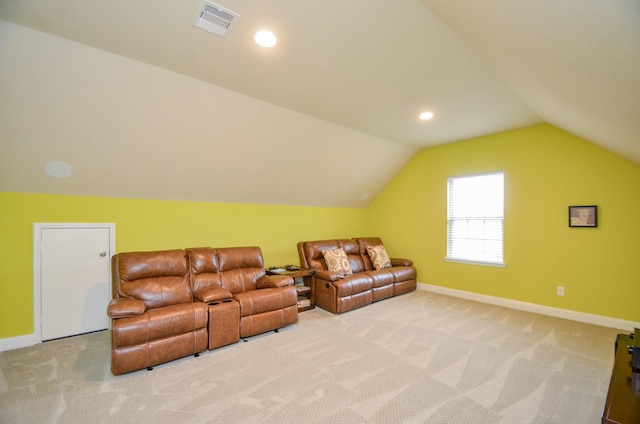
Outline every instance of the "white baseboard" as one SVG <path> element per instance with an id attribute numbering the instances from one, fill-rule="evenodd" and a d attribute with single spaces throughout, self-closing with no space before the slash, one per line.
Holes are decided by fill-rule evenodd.
<path id="1" fill-rule="evenodd" d="M 417 288 L 420 290 L 428 291 L 436 293 L 499 306 L 570 320 L 622 330 L 633 331 L 636 327 L 640 328 L 640 323 L 609 317 L 552 307 L 540 305 L 508 299 L 454 289 L 422 283 L 418 283 Z"/>
<path id="2" fill-rule="evenodd" d="M 0 339 L 0 352 L 22 348 L 32 346 L 41 343 L 34 334 L 25 335 L 9 338 Z"/>
<path id="3" fill-rule="evenodd" d="M 640 328 L 640 323 L 621 319 L 591 314 L 558 308 L 540 305 L 508 299 L 454 289 L 422 283 L 417 283 L 417 289 L 454 297 L 525 311 L 565 319 L 632 332 L 636 328 Z M 31 346 L 41 343 L 37 338 L 35 334 L 30 334 L 11 338 L 0 339 L 0 352 Z"/>

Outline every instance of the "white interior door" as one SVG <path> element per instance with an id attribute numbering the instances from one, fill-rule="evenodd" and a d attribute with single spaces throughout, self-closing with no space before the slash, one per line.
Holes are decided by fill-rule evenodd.
<path id="1" fill-rule="evenodd" d="M 105 329 L 109 328 L 109 320 L 106 314 L 107 307 L 111 297 L 110 270 L 111 247 L 114 227 L 76 227 L 67 227 L 41 227 L 40 232 L 41 286 L 41 337 L 43 341 Z"/>

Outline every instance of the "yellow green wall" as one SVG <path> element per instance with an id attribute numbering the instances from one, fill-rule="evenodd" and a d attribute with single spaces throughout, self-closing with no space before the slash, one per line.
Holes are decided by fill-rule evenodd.
<path id="1" fill-rule="evenodd" d="M 420 282 L 509 299 L 640 322 L 640 220 L 636 217 L 640 207 L 640 167 L 550 125 L 533 127 L 421 150 L 367 209 L 329 208 L 148 200 L 16 193 L 0 193 L 0 256 L 4 265 L 0 268 L 0 339 L 33 334 L 33 222 L 116 223 L 116 251 L 148 250 L 201 246 L 259 245 L 263 250 L 266 266 L 297 262 L 296 243 L 301 240 L 350 237 L 362 235 L 380 235 L 392 256 L 412 258 L 417 266 Z M 505 171 L 505 269 L 444 262 L 446 247 L 446 185 L 448 177 L 497 170 Z M 595 229 L 568 228 L 567 206 L 597 204 L 599 208 L 599 227 Z M 566 288 L 566 296 L 558 297 L 554 292 L 559 284 Z"/>
<path id="2" fill-rule="evenodd" d="M 33 223 L 116 223 L 116 251 L 153 250 L 205 246 L 219 247 L 251 245 L 261 246 L 266 266 L 299 263 L 296 247 L 297 241 L 330 238 L 351 237 L 367 234 L 364 227 L 364 209 L 306 207 L 147 200 L 15 193 L 0 193 L 0 255 L 3 265 L 0 269 L 0 339 L 33 334 Z"/>
<path id="3" fill-rule="evenodd" d="M 542 125 L 421 150 L 366 211 L 369 226 L 382 236 L 392 255 L 412 258 L 417 266 L 420 282 L 492 296 L 633 321 L 640 321 L 640 194 L 640 167 L 596 146 L 549 125 Z M 500 170 L 505 172 L 505 260 L 507 269 L 445 262 L 447 222 L 447 177 L 485 172 Z M 568 205 L 598 205 L 599 228 L 568 228 Z M 555 295 L 557 285 L 565 286 L 566 294 L 563 298 Z"/>

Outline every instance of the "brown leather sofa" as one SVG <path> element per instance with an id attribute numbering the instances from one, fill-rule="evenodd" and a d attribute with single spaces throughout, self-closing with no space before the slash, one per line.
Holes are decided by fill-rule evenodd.
<path id="1" fill-rule="evenodd" d="M 258 247 L 235 247 L 119 253 L 112 257 L 113 298 L 106 313 L 112 320 L 112 352 L 111 371 L 116 375 L 154 366 L 169 361 L 232 343 L 247 337 L 297 323 L 297 295 L 291 278 L 286 276 L 266 276 L 262 253 Z"/>
<path id="2" fill-rule="evenodd" d="M 232 299 L 239 304 L 239 334 L 241 339 L 296 323 L 298 319 L 297 294 L 291 277 L 280 275 L 266 275 L 261 250 L 256 247 L 245 247 L 245 248 L 189 249 L 190 267 L 195 299 L 207 303 Z"/>
<path id="3" fill-rule="evenodd" d="M 311 282 L 313 289 L 316 305 L 326 310 L 337 314 L 361 307 L 383 299 L 414 291 L 417 285 L 417 272 L 410 259 L 390 258 L 389 267 L 379 269 L 375 268 L 367 248 L 383 245 L 382 240 L 377 237 L 311 241 L 299 242 L 297 246 L 301 267 L 315 270 Z M 345 251 L 352 275 L 329 271 L 323 252 L 341 248 Z"/>

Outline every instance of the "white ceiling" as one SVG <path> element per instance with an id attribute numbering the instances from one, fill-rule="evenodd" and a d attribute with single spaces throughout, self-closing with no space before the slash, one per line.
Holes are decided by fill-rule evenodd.
<path id="1" fill-rule="evenodd" d="M 175 1 L 1 0 L 0 19 L 95 48 L 91 51 L 45 35 L 35 35 L 9 27 L 0 41 L 0 70 L 15 77 L 0 77 L 0 108 L 13 116 L 0 121 L 3 154 L 0 190 L 240 202 L 359 207 L 369 203 L 418 149 L 547 122 L 640 164 L 640 3 L 636 0 L 515 1 L 511 0 L 458 1 L 448 0 L 215 0 L 217 4 L 240 15 L 224 39 L 191 26 L 201 0 Z M 113 125 L 79 147 L 72 140 L 91 131 L 90 126 L 73 132 L 59 125 L 58 106 L 50 106 L 49 143 L 27 125 L 27 110 L 42 107 L 32 83 L 25 83 L 27 70 L 37 79 L 75 77 L 79 92 L 97 84 L 78 69 L 77 54 L 96 65 L 81 63 L 109 87 L 98 87 L 102 101 L 123 87 L 110 87 L 107 81 L 120 71 L 138 108 L 155 107 L 164 118 L 159 125 L 151 118 L 133 121 L 124 114 L 132 105 L 125 102 Z M 179 148 L 204 151 L 176 163 L 174 154 L 156 155 L 154 163 L 137 166 L 149 151 L 144 129 L 135 127 L 161 125 L 153 135 L 156 149 L 170 151 Z M 41 175 L 44 162 L 52 160 L 69 161 L 77 172 L 67 183 L 51 182 Z M 183 138 L 181 129 L 199 116 L 223 129 L 224 139 L 206 132 Z M 272 49 L 259 48 L 252 40 L 254 32 L 265 27 L 275 32 L 280 42 Z M 194 179 L 234 181 L 230 187 L 184 189 Z M 170 95 L 161 91 L 168 86 L 178 108 L 200 107 L 195 117 L 184 111 L 170 113 Z M 154 173 L 170 168 L 171 182 L 159 189 Z M 161 74 L 130 63 L 129 59 L 173 72 Z M 425 109 L 436 113 L 433 120 L 422 123 L 416 116 Z M 74 126 L 97 120 L 96 113 L 115 113 L 96 109 Z M 64 54 L 74 49 L 73 70 L 65 69 Z M 323 176 L 341 175 L 340 187 L 328 185 Z M 203 156 L 221 156 L 216 167 L 207 166 Z M 60 96 L 44 82 L 38 93 Z M 21 55 L 15 51 L 40 47 L 43 52 Z M 103 163 L 83 164 L 90 156 L 104 158 Z M 18 98 L 25 103 L 23 117 L 14 105 Z M 114 187 L 114 166 L 123 181 Z M 48 58 L 46 53 L 59 48 L 62 53 Z M 191 83 L 173 73 L 207 83 Z M 104 149 L 104 142 L 115 143 L 117 149 Z M 2 64 L 3 52 L 13 64 Z M 367 200 L 358 200 L 363 192 L 371 193 Z M 136 92 L 144 85 L 145 100 Z M 22 94 L 34 89 L 31 100 Z M 240 119 L 246 109 L 254 113 Z"/>

